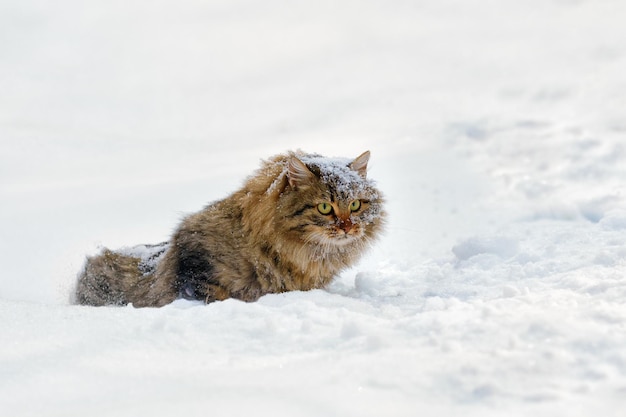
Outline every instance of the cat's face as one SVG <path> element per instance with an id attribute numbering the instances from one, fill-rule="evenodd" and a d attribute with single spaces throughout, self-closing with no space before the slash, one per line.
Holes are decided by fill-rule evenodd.
<path id="1" fill-rule="evenodd" d="M 315 244 L 330 250 L 347 247 L 353 244 L 365 244 L 375 237 L 381 226 L 384 214 L 382 210 L 382 197 L 372 182 L 366 178 L 367 163 L 369 159 L 369 151 L 354 160 L 331 159 L 313 155 L 292 155 L 288 162 L 287 173 L 289 185 L 281 201 L 285 226 L 290 235 L 308 243 Z"/>
<path id="2" fill-rule="evenodd" d="M 369 200 L 362 198 L 357 198 L 352 200 L 338 199 L 331 191 L 317 200 L 320 201 L 311 212 L 312 221 L 311 226 L 308 230 L 309 235 L 309 239 L 322 243 L 327 243 L 337 245 L 343 245 L 351 242 L 355 239 L 362 238 L 365 232 L 367 224 L 359 218 L 359 213 L 368 210 L 370 204 Z"/>

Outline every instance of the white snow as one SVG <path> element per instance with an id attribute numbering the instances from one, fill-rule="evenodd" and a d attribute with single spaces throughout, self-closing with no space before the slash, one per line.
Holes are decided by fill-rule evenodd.
<path id="1" fill-rule="evenodd" d="M 148 274 L 154 271 L 165 255 L 166 252 L 169 247 L 169 242 L 163 242 L 158 244 L 142 244 L 130 247 L 120 248 L 115 250 L 125 255 L 140 259 L 139 268 L 144 274 Z"/>
<path id="2" fill-rule="evenodd" d="M 106 1 L 0 1 L 0 409 L 7 416 L 267 415 L 278 416 L 590 416 L 621 416 L 626 405 L 626 47 L 626 3 L 616 0 L 263 1 Z M 326 290 L 266 296 L 250 304 L 232 300 L 205 305 L 181 300 L 160 309 L 96 308 L 69 305 L 72 286 L 86 256 L 103 246 L 115 248 L 166 241 L 180 218 L 235 190 L 259 165 L 259 160 L 290 149 L 351 158 L 371 149 L 369 175 L 385 194 L 389 219 L 386 234 L 357 267 L 344 273 Z"/>

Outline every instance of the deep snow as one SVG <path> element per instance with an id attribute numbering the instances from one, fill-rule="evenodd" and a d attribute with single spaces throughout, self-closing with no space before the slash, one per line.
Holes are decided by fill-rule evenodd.
<path id="1" fill-rule="evenodd" d="M 522 415 L 619 416 L 626 405 L 626 125 L 626 25 L 626 4 L 617 0 L 464 0 L 303 2 L 199 1 L 16 2 L 0 0 L 0 411 L 10 416 L 263 415 L 308 416 Z M 252 304 L 229 300 L 207 306 L 182 300 L 160 309 L 92 308 L 69 305 L 72 285 L 85 257 L 102 245 L 113 248 L 166 241 L 180 217 L 232 192 L 258 165 L 259 159 L 294 148 L 351 159 L 370 149 L 370 175 L 386 195 L 389 224 L 385 235 L 358 266 L 342 275 L 326 290 L 266 296 Z"/>

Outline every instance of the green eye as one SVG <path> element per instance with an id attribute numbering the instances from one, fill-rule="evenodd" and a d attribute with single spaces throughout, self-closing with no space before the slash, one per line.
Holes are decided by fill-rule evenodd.
<path id="1" fill-rule="evenodd" d="M 360 209 L 361 205 L 361 201 L 359 200 L 353 200 L 350 204 L 350 211 L 353 212 L 357 211 Z"/>
<path id="2" fill-rule="evenodd" d="M 317 207 L 319 212 L 324 215 L 327 215 L 331 213 L 333 209 L 330 203 L 325 202 L 324 203 L 320 203 Z"/>

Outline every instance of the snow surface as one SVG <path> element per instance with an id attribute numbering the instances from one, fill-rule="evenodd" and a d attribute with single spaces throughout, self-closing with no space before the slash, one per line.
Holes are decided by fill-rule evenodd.
<path id="1" fill-rule="evenodd" d="M 0 8 L 0 411 L 7 416 L 267 415 L 278 416 L 516 416 L 619 416 L 626 406 L 626 42 L 626 2 L 614 0 L 263 1 L 62 1 L 2 0 Z M 230 300 L 207 305 L 180 300 L 161 309 L 91 308 L 68 304 L 74 280 L 85 258 L 103 246 L 115 248 L 166 241 L 181 216 L 235 190 L 263 157 L 298 148 L 325 155 L 352 158 L 369 149 L 372 153 L 369 174 L 386 195 L 389 220 L 386 235 L 358 266 L 342 275 L 326 290 L 266 296 L 251 304 Z"/>

